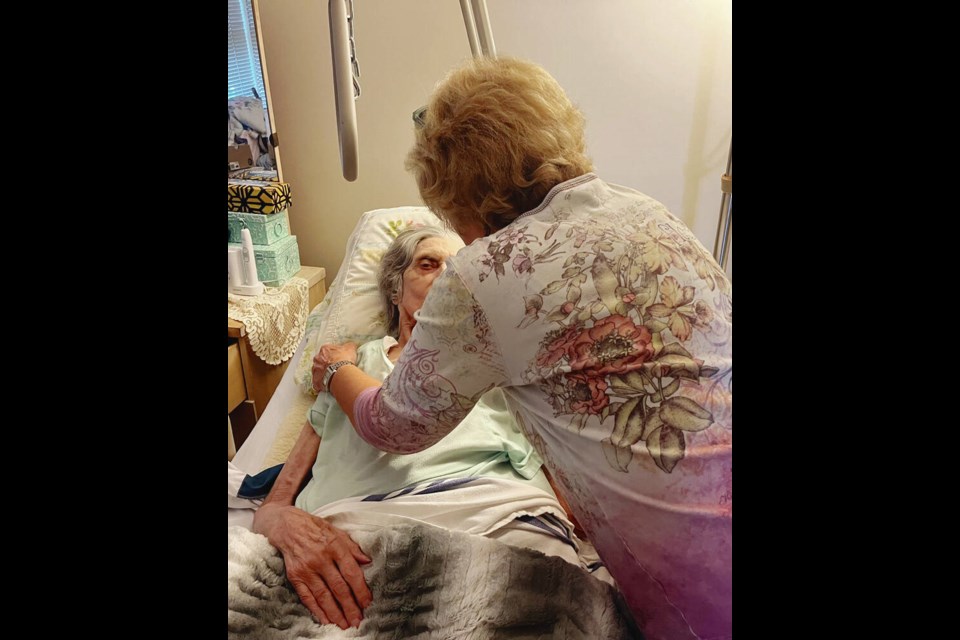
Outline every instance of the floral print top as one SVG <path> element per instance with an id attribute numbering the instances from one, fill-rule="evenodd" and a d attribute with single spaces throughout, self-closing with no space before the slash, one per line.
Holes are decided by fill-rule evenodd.
<path id="1" fill-rule="evenodd" d="M 362 392 L 354 407 L 358 433 L 376 447 L 397 453 L 421 451 L 453 430 L 487 389 L 501 387 L 514 414 L 616 580 L 646 638 L 731 637 L 732 453 L 732 294 L 730 281 L 695 236 L 660 203 L 636 191 L 604 182 L 591 172 L 556 186 L 539 206 L 500 231 L 475 241 L 452 258 L 426 298 L 407 348 L 381 388 Z"/>

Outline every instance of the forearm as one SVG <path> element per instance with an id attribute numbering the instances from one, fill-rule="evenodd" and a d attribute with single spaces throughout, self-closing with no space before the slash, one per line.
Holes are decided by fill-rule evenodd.
<path id="1" fill-rule="evenodd" d="M 341 347 L 325 345 L 315 360 L 314 367 L 314 383 L 316 388 L 324 388 L 330 393 L 350 422 L 358 436 L 372 446 L 389 453 L 402 454 L 420 451 L 435 443 L 448 429 L 440 431 L 408 421 L 405 417 L 391 414 L 386 421 L 381 414 L 380 395 L 383 388 L 380 380 L 369 375 L 356 364 L 345 364 L 336 369 L 329 377 L 320 374 L 327 368 L 323 363 L 335 356 L 347 362 L 355 362 L 357 354 L 351 354 L 348 346 Z M 428 439 L 415 437 L 407 441 L 405 435 L 431 433 Z"/>
<path id="2" fill-rule="evenodd" d="M 357 398 L 361 392 L 368 388 L 381 386 L 381 381 L 365 373 L 357 366 L 344 366 L 337 370 L 330 382 L 330 391 L 343 411 L 347 416 L 356 430 L 357 424 L 354 413 L 354 406 Z"/>
<path id="3" fill-rule="evenodd" d="M 440 440 L 460 422 L 464 416 L 452 410 L 438 411 L 435 419 L 417 412 L 413 414 L 422 420 L 412 419 L 403 413 L 391 408 L 389 401 L 385 396 L 388 387 L 383 386 L 375 387 L 371 386 L 362 390 L 353 405 L 353 426 L 356 433 L 360 438 L 372 446 L 382 451 L 400 455 L 415 453 L 425 450 Z"/>
<path id="4" fill-rule="evenodd" d="M 292 505 L 301 490 L 308 480 L 313 465 L 316 460 L 321 439 L 307 421 L 304 425 L 299 437 L 272 488 L 263 504 Z"/>

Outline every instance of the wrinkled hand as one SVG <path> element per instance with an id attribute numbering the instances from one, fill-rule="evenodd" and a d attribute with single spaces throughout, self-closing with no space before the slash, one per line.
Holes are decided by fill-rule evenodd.
<path id="1" fill-rule="evenodd" d="M 256 511 L 252 530 L 267 537 L 271 544 L 280 550 L 284 559 L 287 577 L 303 603 L 322 624 L 334 623 L 343 629 L 353 626 L 359 626 L 362 620 L 362 609 L 370 604 L 372 597 L 359 564 L 366 564 L 372 561 L 348 535 L 322 519 L 290 505 L 265 504 Z"/>
<path id="2" fill-rule="evenodd" d="M 312 380 L 313 388 L 315 392 L 328 391 L 323 386 L 323 380 L 328 366 L 341 360 L 347 360 L 354 363 L 357 362 L 357 344 L 352 342 L 348 342 L 341 345 L 329 343 L 322 345 L 313 359 Z"/>

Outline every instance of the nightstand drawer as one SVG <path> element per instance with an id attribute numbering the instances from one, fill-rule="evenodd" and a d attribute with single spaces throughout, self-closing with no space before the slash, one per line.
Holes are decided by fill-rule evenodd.
<path id="1" fill-rule="evenodd" d="M 237 344 L 232 344 L 228 346 L 228 413 L 232 412 L 236 407 L 246 399 L 246 393 L 244 377 L 240 354 Z"/>

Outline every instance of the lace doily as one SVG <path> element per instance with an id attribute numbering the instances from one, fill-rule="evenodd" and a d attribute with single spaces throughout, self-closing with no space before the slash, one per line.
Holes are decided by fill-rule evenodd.
<path id="1" fill-rule="evenodd" d="M 251 346 L 255 354 L 269 365 L 277 365 L 292 357 L 305 333 L 309 302 L 309 285 L 306 279 L 294 277 L 278 288 L 266 287 L 264 293 L 258 296 L 242 296 L 228 293 L 228 318 L 243 323 Z"/>

